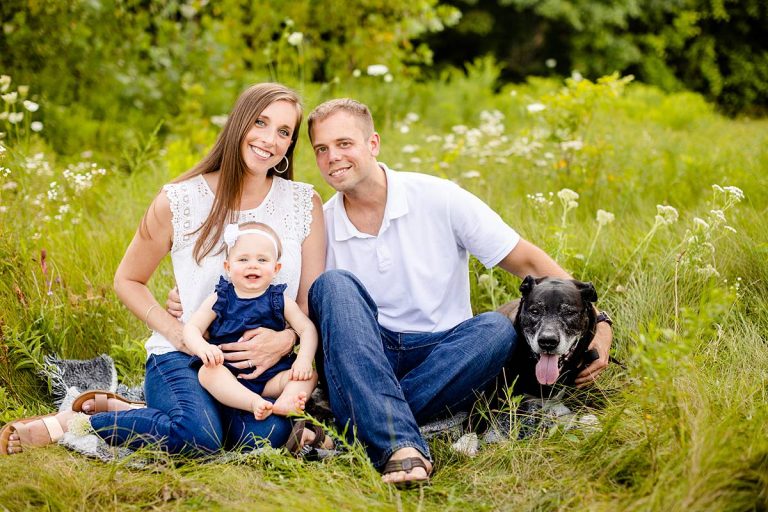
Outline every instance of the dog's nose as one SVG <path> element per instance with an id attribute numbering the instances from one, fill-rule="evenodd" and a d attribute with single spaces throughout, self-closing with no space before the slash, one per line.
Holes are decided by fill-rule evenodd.
<path id="1" fill-rule="evenodd" d="M 538 343 L 542 351 L 549 352 L 553 351 L 557 347 L 558 343 L 558 339 L 554 336 L 539 336 Z"/>

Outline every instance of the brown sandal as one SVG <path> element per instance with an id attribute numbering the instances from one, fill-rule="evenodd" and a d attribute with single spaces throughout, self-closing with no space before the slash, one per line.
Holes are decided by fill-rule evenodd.
<path id="1" fill-rule="evenodd" d="M 326 435 L 322 427 L 313 423 L 310 423 L 305 420 L 300 420 L 295 422 L 288 439 L 284 446 L 292 454 L 298 457 L 302 455 L 305 448 L 323 449 Z M 311 430 L 315 435 L 314 441 L 302 447 L 301 440 L 305 429 Z"/>
<path id="2" fill-rule="evenodd" d="M 147 406 L 144 402 L 134 401 L 112 392 L 101 390 L 90 390 L 82 393 L 72 402 L 72 410 L 76 412 L 82 412 L 90 415 L 103 412 L 111 412 L 108 407 L 108 399 L 115 399 L 124 402 L 134 409 L 143 408 Z M 82 408 L 84 403 L 89 400 L 94 400 L 95 404 L 95 410 L 86 412 Z"/>
<path id="3" fill-rule="evenodd" d="M 399 488 L 407 488 L 429 484 L 430 480 L 430 475 L 426 464 L 421 457 L 406 457 L 406 458 L 395 460 L 389 460 L 383 468 L 382 475 L 398 472 L 404 472 L 409 475 L 415 468 L 423 468 L 427 474 L 427 477 L 422 479 L 408 480 L 391 483 Z"/>
<path id="4" fill-rule="evenodd" d="M 55 417 L 57 413 L 50 413 L 50 414 L 31 417 L 18 420 L 12 423 L 6 424 L 0 431 L 0 456 L 22 453 L 24 447 L 41 447 L 55 442 L 63 437 L 64 431 L 59 422 Z M 48 438 L 44 442 L 34 441 L 27 425 L 37 420 L 41 420 L 47 429 Z M 22 448 L 21 452 L 8 453 L 8 447 L 10 436 L 15 432 L 18 434 L 20 443 Z"/>

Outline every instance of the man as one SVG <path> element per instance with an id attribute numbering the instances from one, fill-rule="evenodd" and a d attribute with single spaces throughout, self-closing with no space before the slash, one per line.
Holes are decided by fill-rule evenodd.
<path id="1" fill-rule="evenodd" d="M 309 291 L 310 313 L 320 332 L 323 348 L 322 360 L 318 360 L 327 387 L 332 410 L 340 424 L 354 427 L 355 434 L 366 446 L 373 464 L 382 471 L 385 483 L 405 483 L 428 480 L 432 465 L 428 447 L 417 426 L 442 414 L 466 408 L 498 374 L 517 341 L 511 322 L 496 312 L 471 317 L 468 262 L 470 252 L 488 267 L 498 266 L 516 275 L 571 277 L 539 248 L 524 240 L 482 201 L 449 181 L 426 175 L 393 171 L 377 160 L 381 144 L 368 108 L 355 100 L 341 99 L 320 104 L 308 117 L 308 129 L 318 168 L 337 193 L 324 206 L 328 242 L 327 269 Z M 612 336 L 609 325 L 601 322 L 593 346 L 601 356 L 578 377 L 577 384 L 588 384 L 606 367 Z"/>

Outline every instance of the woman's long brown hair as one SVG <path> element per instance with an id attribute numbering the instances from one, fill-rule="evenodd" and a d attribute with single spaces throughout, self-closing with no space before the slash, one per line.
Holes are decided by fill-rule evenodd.
<path id="1" fill-rule="evenodd" d="M 296 92 L 282 85 L 273 83 L 254 84 L 240 95 L 212 149 L 197 165 L 177 178 L 172 182 L 177 183 L 204 174 L 220 170 L 219 179 L 211 212 L 198 230 L 199 236 L 194 246 L 193 255 L 198 264 L 217 247 L 226 223 L 236 222 L 242 194 L 244 179 L 247 169 L 242 156 L 241 145 L 246 135 L 266 107 L 276 101 L 287 101 L 295 105 L 297 113 L 296 125 L 292 134 L 290 145 L 285 155 L 288 160 L 287 170 L 279 175 L 288 180 L 293 180 L 293 155 L 300 129 L 302 118 L 302 108 L 300 98 Z M 268 176 L 274 175 L 275 171 L 273 167 L 268 172 Z M 284 165 L 282 161 L 277 166 Z"/>

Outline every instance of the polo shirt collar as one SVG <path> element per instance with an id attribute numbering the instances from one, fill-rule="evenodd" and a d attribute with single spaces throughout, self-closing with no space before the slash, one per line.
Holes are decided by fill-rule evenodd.
<path id="1" fill-rule="evenodd" d="M 387 200 L 383 219 L 379 234 L 381 234 L 387 230 L 392 220 L 408 214 L 408 204 L 406 190 L 396 171 L 391 170 L 384 164 L 379 161 L 379 166 L 384 170 L 387 181 Z M 347 216 L 342 195 L 337 192 L 331 200 L 334 204 L 333 213 L 334 232 L 336 241 L 344 241 L 353 238 L 374 238 L 373 236 L 359 231 L 351 222 Z"/>

